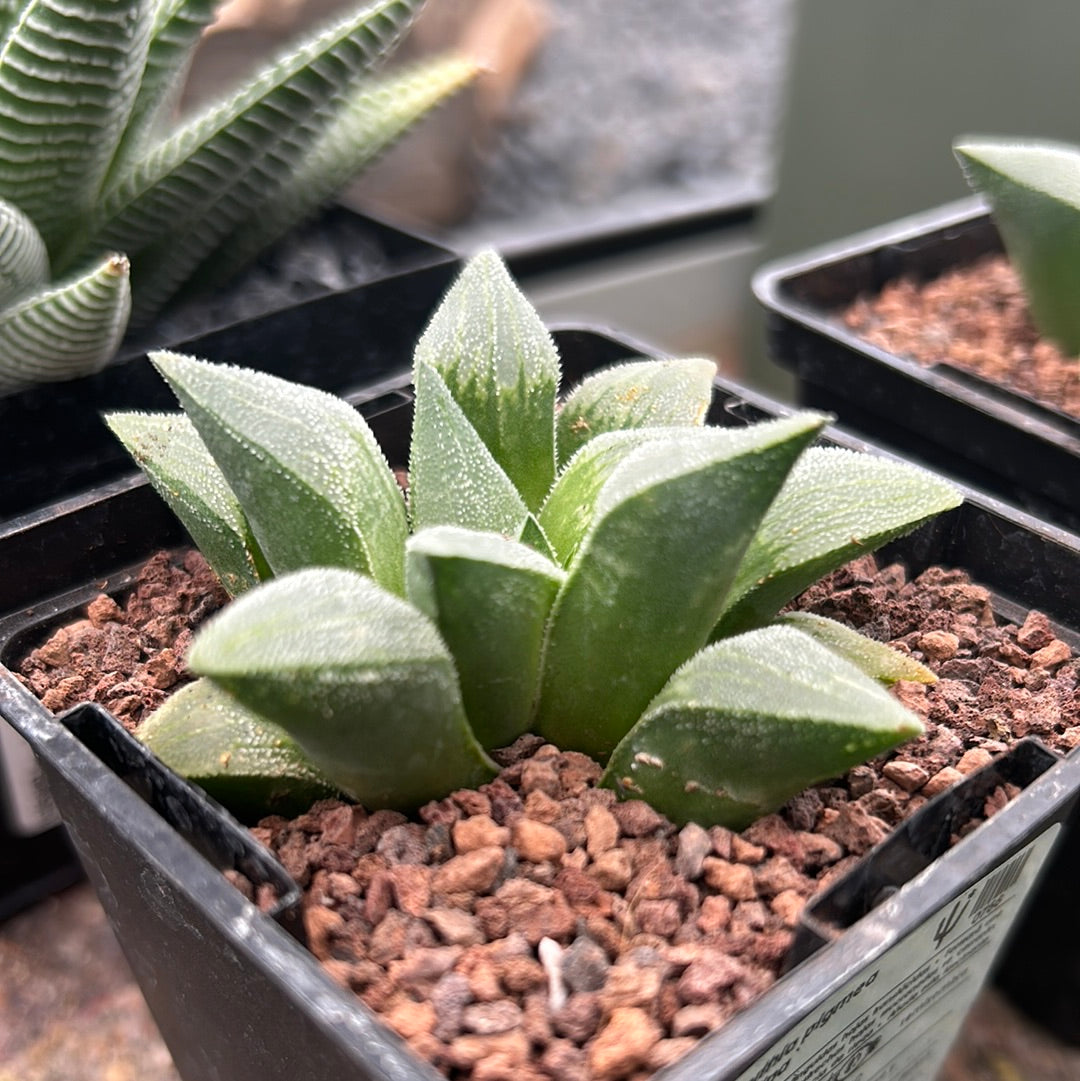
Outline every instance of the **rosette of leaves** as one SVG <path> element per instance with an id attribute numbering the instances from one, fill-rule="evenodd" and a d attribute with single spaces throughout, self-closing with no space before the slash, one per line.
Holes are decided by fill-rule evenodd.
<path id="1" fill-rule="evenodd" d="M 363 419 L 339 399 L 262 374 L 169 354 L 152 357 L 184 406 L 182 415 L 113 414 L 108 421 L 180 517 L 236 599 L 199 630 L 187 662 L 200 679 L 179 692 L 145 723 L 141 737 L 170 765 L 220 793 L 242 780 L 263 794 L 296 780 L 310 796 L 313 778 L 370 806 L 411 807 L 494 776 L 490 752 L 529 731 L 606 763 L 602 783 L 651 803 L 674 820 L 741 826 L 803 789 L 920 732 L 920 723 L 882 685 L 895 679 L 933 679 L 919 663 L 828 619 L 777 614 L 786 602 L 826 572 L 960 501 L 951 485 L 912 466 L 812 444 L 827 418 L 807 412 L 741 429 L 705 427 L 714 366 L 703 360 L 640 360 L 592 374 L 558 405 L 559 359 L 550 337 L 495 255 L 486 252 L 470 261 L 415 348 L 414 411 L 407 501 Z"/>
<path id="2" fill-rule="evenodd" d="M 68 379 L 98 370 L 112 358 L 129 321 L 145 325 L 167 302 L 223 280 L 338 190 L 349 178 L 476 71 L 473 61 L 447 56 L 380 76 L 374 70 L 407 28 L 422 0 L 376 0 L 346 15 L 273 61 L 233 93 L 181 124 L 166 124 L 191 53 L 218 0 L 28 0 L 0 6 L 0 394 L 36 382 Z"/>
<path id="3" fill-rule="evenodd" d="M 1080 262 L 1080 148 L 1055 142 L 976 138 L 956 140 L 953 149 L 969 184 L 989 200 L 993 217 L 1011 261 L 1022 280 L 1032 317 L 1042 334 L 1070 355 L 1080 354 Z"/>

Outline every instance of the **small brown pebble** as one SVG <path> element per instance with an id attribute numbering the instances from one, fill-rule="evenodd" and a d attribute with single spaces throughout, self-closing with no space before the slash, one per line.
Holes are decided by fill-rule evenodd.
<path id="1" fill-rule="evenodd" d="M 745 972 L 743 963 L 718 949 L 704 948 L 699 951 L 696 959 L 690 963 L 679 978 L 677 987 L 680 1000 L 686 1004 L 697 1004 L 711 1002 L 719 991 L 729 988 L 742 978 Z"/>
<path id="2" fill-rule="evenodd" d="M 459 909 L 444 908 L 428 909 L 423 915 L 442 941 L 450 945 L 470 946 L 483 942 L 483 936 L 476 918 L 472 915 Z"/>
<path id="3" fill-rule="evenodd" d="M 117 602 L 110 596 L 101 594 L 89 603 L 86 610 L 88 619 L 95 628 L 102 628 L 106 623 L 120 621 L 123 617 L 123 611 Z"/>
<path id="4" fill-rule="evenodd" d="M 400 1035 L 406 1039 L 410 1039 L 422 1033 L 430 1033 L 436 1024 L 435 1008 L 428 1002 L 417 1002 L 410 999 L 403 999 L 383 1014 L 383 1019 Z"/>
<path id="5" fill-rule="evenodd" d="M 577 992 L 570 995 L 564 1005 L 552 1013 L 552 1023 L 557 1034 L 570 1040 L 579 1045 L 583 1044 L 594 1035 L 601 1018 L 601 1009 L 598 994 L 586 992 Z"/>
<path id="6" fill-rule="evenodd" d="M 918 647 L 930 661 L 942 661 L 950 659 L 956 656 L 959 646 L 959 637 L 951 632 L 937 630 L 925 633 L 918 640 Z"/>
<path id="7" fill-rule="evenodd" d="M 436 893 L 447 894 L 463 892 L 482 893 L 491 888 L 503 866 L 504 852 L 500 847 L 488 846 L 452 858 L 436 870 L 432 882 L 432 888 Z"/>
<path id="8" fill-rule="evenodd" d="M 605 1026 L 586 1050 L 593 1081 L 613 1081 L 627 1076 L 647 1062 L 650 1050 L 662 1035 L 659 1025 L 642 1008 L 624 1007 L 614 1011 Z"/>
<path id="9" fill-rule="evenodd" d="M 678 1061 L 698 1043 L 697 1037 L 679 1037 L 659 1040 L 650 1051 L 646 1065 L 650 1070 L 657 1071 Z"/>
<path id="10" fill-rule="evenodd" d="M 612 811 L 623 834 L 628 837 L 639 838 L 654 834 L 665 826 L 668 821 L 646 802 L 639 800 L 628 800 L 616 804 Z"/>
<path id="11" fill-rule="evenodd" d="M 1049 620 L 1046 615 L 1041 612 L 1032 610 L 1028 614 L 1023 625 L 1017 632 L 1017 642 L 1026 650 L 1034 652 L 1049 645 L 1056 637 Z"/>
<path id="12" fill-rule="evenodd" d="M 588 935 L 579 935 L 564 951 L 561 961 L 561 974 L 570 991 L 597 991 L 602 988 L 611 967 L 604 949 Z"/>
<path id="13" fill-rule="evenodd" d="M 586 838 L 586 850 L 593 859 L 614 848 L 618 840 L 619 832 L 618 822 L 613 814 L 605 807 L 595 805 L 590 807 L 585 816 L 584 823 Z"/>
<path id="14" fill-rule="evenodd" d="M 713 851 L 719 858 L 729 861 L 733 859 L 733 842 L 735 835 L 731 830 L 721 826 L 713 826 L 709 831 Z"/>
<path id="15" fill-rule="evenodd" d="M 483 848 L 504 847 L 509 843 L 510 833 L 506 827 L 497 825 L 489 815 L 479 814 L 453 823 L 451 827 L 451 836 L 455 851 L 461 855 Z"/>
<path id="16" fill-rule="evenodd" d="M 596 859 L 589 872 L 604 889 L 612 891 L 621 891 L 626 889 L 632 877 L 633 869 L 630 855 L 622 848 L 602 852 Z"/>
<path id="17" fill-rule="evenodd" d="M 932 797 L 949 788 L 963 779 L 963 775 L 955 767 L 947 766 L 932 775 L 923 787 L 922 794 L 928 797 Z"/>
<path id="18" fill-rule="evenodd" d="M 916 791 L 922 787 L 929 778 L 927 771 L 916 763 L 899 760 L 895 760 L 886 764 L 882 770 L 883 775 L 907 792 Z"/>
<path id="19" fill-rule="evenodd" d="M 521 818 L 515 822 L 511 828 L 511 843 L 521 858 L 531 863 L 556 862 L 567 852 L 566 838 L 555 827 L 527 818 Z"/>
<path id="20" fill-rule="evenodd" d="M 462 1024 L 466 1031 L 484 1035 L 489 1035 L 506 1032 L 516 1028 L 522 1023 L 522 1009 L 508 998 L 496 1001 L 475 1003 L 465 1007 L 462 1016 Z"/>
<path id="21" fill-rule="evenodd" d="M 783 922 L 786 927 L 793 928 L 797 925 L 805 904 L 805 897 L 798 891 L 789 889 L 782 892 L 773 897 L 769 903 L 771 909 Z"/>
<path id="22" fill-rule="evenodd" d="M 1063 641 L 1056 639 L 1046 646 L 1038 650 L 1031 655 L 1030 661 L 1032 668 L 1046 668 L 1051 669 L 1057 667 L 1070 659 L 1072 655 L 1071 648 Z"/>
<path id="23" fill-rule="evenodd" d="M 690 882 L 702 877 L 704 858 L 712 851 L 712 841 L 707 830 L 695 823 L 690 823 L 679 831 L 675 864 L 675 871 Z"/>
<path id="24" fill-rule="evenodd" d="M 762 846 L 753 843 L 736 834 L 732 839 L 732 861 L 739 863 L 753 865 L 760 863 L 765 858 L 766 852 Z"/>
<path id="25" fill-rule="evenodd" d="M 334 936 L 344 928 L 344 920 L 338 912 L 322 905 L 312 905 L 304 909 L 303 920 L 309 948 L 313 954 L 321 960 L 330 957 L 330 943 Z"/>
<path id="26" fill-rule="evenodd" d="M 727 928 L 730 922 L 733 907 L 730 899 L 722 895 L 710 895 L 703 899 L 696 924 L 700 931 L 706 935 L 714 934 Z"/>
<path id="27" fill-rule="evenodd" d="M 673 1036 L 702 1036 L 719 1027 L 726 1018 L 725 1012 L 715 1003 L 701 1003 L 682 1007 L 672 1019 L 671 1030 Z"/>
<path id="28" fill-rule="evenodd" d="M 745 864 L 733 863 L 714 857 L 705 858 L 703 871 L 706 884 L 734 901 L 745 900 L 756 897 L 753 869 Z"/>
<path id="29" fill-rule="evenodd" d="M 987 765 L 993 760 L 993 756 L 982 747 L 968 749 L 957 762 L 955 769 L 961 774 L 966 776 Z"/>
<path id="30" fill-rule="evenodd" d="M 663 974 L 661 968 L 654 966 L 643 967 L 629 960 L 623 960 L 609 970 L 604 985 L 599 994 L 599 1000 L 604 1014 L 610 1014 L 618 1008 L 626 1007 L 647 1006 L 654 1001 L 660 990 Z"/>

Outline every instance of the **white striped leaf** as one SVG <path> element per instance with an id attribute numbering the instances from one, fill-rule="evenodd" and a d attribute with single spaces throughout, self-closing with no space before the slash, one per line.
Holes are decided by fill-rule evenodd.
<path id="1" fill-rule="evenodd" d="M 0 196 L 14 203 L 33 220 L 53 256 L 57 271 L 69 269 L 54 257 L 59 245 L 69 243 L 72 233 L 81 232 L 95 202 L 135 100 L 148 49 L 154 11 L 151 0 L 36 0 L 26 5 L 0 45 Z M 102 245 L 92 255 L 97 256 L 112 245 Z"/>
<path id="2" fill-rule="evenodd" d="M 559 379 L 559 358 L 553 342 L 536 311 L 513 282 L 500 258 L 489 250 L 471 258 L 444 299 L 416 347 L 414 358 L 417 369 L 429 366 L 439 373 L 457 406 L 531 510 L 537 510 L 553 483 L 555 472 L 555 403 Z"/>
<path id="3" fill-rule="evenodd" d="M 643 799 L 678 824 L 690 821 L 739 829 L 775 809 L 809 785 L 842 775 L 847 769 L 923 732 L 921 722 L 886 690 L 850 663 L 808 636 L 788 627 L 768 627 L 724 640 L 697 653 L 674 674 L 612 754 L 601 783 L 634 798 Z"/>
<path id="4" fill-rule="evenodd" d="M 113 413 L 105 416 L 105 422 L 122 443 L 182 523 L 229 593 L 235 595 L 271 576 L 238 500 L 188 418 L 182 414 Z"/>
<path id="5" fill-rule="evenodd" d="M 528 546 L 499 535 L 449 527 L 427 529 L 411 537 L 406 547 L 406 582 L 408 599 L 434 622 L 455 661 L 466 715 L 473 731 L 484 747 L 505 747 L 529 728 L 536 697 L 545 624 L 556 594 L 566 573 Z"/>
<path id="6" fill-rule="evenodd" d="M 717 619 L 741 557 L 794 462 L 825 423 L 816 413 L 799 415 L 742 429 L 673 429 L 670 439 L 649 442 L 630 453 L 612 473 L 597 499 L 592 522 L 569 567 L 568 578 L 555 602 L 547 642 L 538 709 L 538 733 L 556 743 L 605 759 L 675 669 L 704 644 Z"/>
<path id="7" fill-rule="evenodd" d="M 304 219 L 437 106 L 470 81 L 479 70 L 473 62 L 462 57 L 448 56 L 391 73 L 360 87 L 319 136 L 294 170 L 280 177 L 276 191 L 267 186 L 256 212 L 247 216 L 192 276 L 191 283 L 197 288 L 229 279 L 294 224 Z"/>
<path id="8" fill-rule="evenodd" d="M 828 572 L 915 529 L 922 522 L 960 504 L 963 495 L 943 478 L 913 465 L 839 448 L 813 448 L 799 460 L 743 557 L 727 603 L 713 637 L 739 632 L 769 622 L 784 604 Z"/>
<path id="9" fill-rule="evenodd" d="M 314 766 L 284 729 L 246 707 L 209 680 L 200 679 L 178 690 L 140 726 L 137 736 L 166 766 L 197 784 L 244 821 L 255 821 L 269 814 L 296 815 L 308 810 L 314 801 L 334 795 L 338 789 Z"/>
<path id="10" fill-rule="evenodd" d="M 316 568 L 281 577 L 241 596 L 207 622 L 198 634 L 188 657 L 192 670 L 213 680 L 248 708 L 284 727 L 311 761 L 341 789 L 368 806 L 412 808 L 455 789 L 473 787 L 492 778 L 496 771 L 467 725 L 452 659 L 432 622 L 411 605 L 380 588 L 368 578 L 343 570 Z"/>
<path id="11" fill-rule="evenodd" d="M 28 297 L 0 313 L 0 394 L 36 383 L 67 380 L 97 372 L 112 359 L 125 330 L 130 309 L 130 295 L 127 259 L 113 254 L 84 275 Z"/>
<path id="12" fill-rule="evenodd" d="M 47 283 L 49 270 L 48 258 L 44 243 L 30 219 L 11 203 L 0 199 L 0 309 L 23 297 Z"/>
<path id="13" fill-rule="evenodd" d="M 582 446 L 599 434 L 622 429 L 665 426 L 702 426 L 712 397 L 712 384 L 717 370 L 713 361 L 699 358 L 640 360 L 622 363 L 590 375 L 567 396 L 558 413 L 557 442 L 559 463 L 564 466 Z"/>
<path id="14" fill-rule="evenodd" d="M 154 353 L 150 359 L 166 378 L 241 506 L 265 560 L 274 574 L 316 565 L 344 567 L 369 575 L 392 592 L 403 593 L 406 517 L 403 496 L 365 420 L 343 400 L 316 389 L 287 382 L 269 374 L 204 362 L 170 353 Z"/>

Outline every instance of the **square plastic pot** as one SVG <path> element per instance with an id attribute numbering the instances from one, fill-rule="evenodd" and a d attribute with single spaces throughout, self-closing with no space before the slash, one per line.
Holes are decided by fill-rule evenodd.
<path id="1" fill-rule="evenodd" d="M 202 794 L 147 755 L 99 706 L 82 706 L 56 719 L 5 671 L 0 669 L 0 712 L 30 741 L 44 766 L 53 792 L 184 1081 L 261 1081 L 363 1079 L 430 1081 L 439 1076 L 351 996 L 334 985 L 296 938 L 295 896 L 252 854 L 248 834 Z M 887 1068 L 912 1081 L 931 1080 L 1024 899 L 1030 896 L 1080 792 L 1080 755 L 1063 759 L 1026 740 L 990 766 L 933 800 L 807 910 L 789 971 L 776 985 L 675 1065 L 657 1074 L 657 1081 L 760 1081 L 788 1077 L 816 1062 L 825 1076 L 879 1076 Z M 1009 617 L 1030 606 L 1042 607 L 1074 644 L 1080 620 L 1080 551 L 1072 538 L 973 494 L 963 505 L 886 550 L 916 572 L 937 562 L 963 567 L 995 591 L 997 606 Z M 0 660 L 8 662 L 100 589 L 120 590 L 144 556 L 185 539 L 147 485 L 135 480 L 67 515 L 69 544 L 93 538 L 97 572 L 74 579 L 70 567 L 45 564 L 42 577 L 51 596 L 7 617 L 0 628 Z M 399 461 L 409 436 L 408 388 L 403 382 L 362 406 L 390 459 Z M 712 422 L 736 425 L 784 410 L 719 380 Z M 954 847 L 949 839 L 980 811 L 987 793 L 1006 779 L 1023 790 L 1020 796 Z M 558 339 L 564 358 L 582 348 L 599 364 L 622 358 L 633 350 L 613 339 L 578 332 Z M 230 867 L 276 886 L 276 912 L 260 913 L 219 872 Z M 1043 1000 L 1067 993 L 1060 946 L 1053 967 L 1043 970 Z M 82 515 L 91 515 L 89 534 L 81 533 Z M 136 520 L 124 524 L 118 500 Z M 829 438 L 861 447 L 832 430 Z"/>
<path id="2" fill-rule="evenodd" d="M 843 426 L 1074 531 L 1080 530 L 1080 421 L 1004 387 L 945 364 L 922 365 L 869 344 L 841 324 L 838 313 L 860 295 L 871 295 L 902 275 L 925 281 L 1004 249 L 984 204 L 968 199 L 769 264 L 754 275 L 753 292 L 766 309 L 768 343 L 771 359 L 794 372 L 799 404 L 835 411 Z"/>
<path id="3" fill-rule="evenodd" d="M 164 410 L 176 408 L 174 399 L 145 356 L 148 349 L 165 348 L 214 360 L 243 364 L 336 392 L 344 392 L 410 366 L 412 344 L 457 271 L 458 261 L 451 252 L 433 243 L 340 207 L 332 207 L 311 223 L 289 235 L 259 261 L 261 270 L 277 268 L 277 277 L 288 279 L 305 298 L 283 306 L 278 291 L 265 298 L 277 306 L 254 316 L 242 312 L 253 305 L 243 283 L 261 281 L 265 274 L 250 274 L 226 290 L 243 304 L 236 312 L 216 299 L 208 315 L 194 307 L 185 313 L 204 328 L 184 333 L 194 323 L 179 312 L 123 344 L 116 362 L 94 376 L 39 386 L 0 398 L 0 430 L 4 435 L 4 483 L 0 487 L 0 526 L 33 511 L 129 473 L 131 460 L 100 419 L 101 412 L 115 409 Z M 351 282 L 335 292 L 299 279 L 305 264 L 295 251 L 305 249 L 309 237 L 316 257 L 333 261 L 333 270 Z"/>

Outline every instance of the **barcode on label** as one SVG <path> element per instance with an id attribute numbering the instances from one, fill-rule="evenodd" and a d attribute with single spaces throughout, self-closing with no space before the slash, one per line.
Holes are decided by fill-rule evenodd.
<path id="1" fill-rule="evenodd" d="M 1019 879 L 1029 856 L 1029 850 L 1025 850 L 991 875 L 983 884 L 972 911 L 972 918 L 976 917 L 982 912 L 998 903 Z"/>

